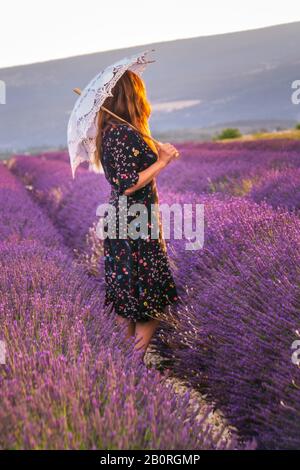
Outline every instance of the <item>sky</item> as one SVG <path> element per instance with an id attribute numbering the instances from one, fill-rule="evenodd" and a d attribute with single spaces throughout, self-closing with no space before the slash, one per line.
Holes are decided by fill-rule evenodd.
<path id="1" fill-rule="evenodd" d="M 176 2 L 176 0 L 58 0 L 1 0 L 0 7 L 0 68 L 90 53 L 142 45 L 150 43 L 252 29 L 296 21 L 300 21 L 300 0 L 253 0 L 246 2 L 239 0 L 185 0 Z"/>

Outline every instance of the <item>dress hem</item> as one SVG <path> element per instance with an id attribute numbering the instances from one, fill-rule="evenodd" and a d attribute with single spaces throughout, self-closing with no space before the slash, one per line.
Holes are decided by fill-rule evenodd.
<path id="1" fill-rule="evenodd" d="M 115 307 L 113 301 L 106 298 L 104 302 L 104 307 L 108 306 L 112 306 L 113 311 L 114 310 L 115 314 L 127 319 L 135 321 L 140 321 L 144 322 L 148 321 L 152 319 L 160 319 L 163 312 L 159 312 L 158 314 L 151 315 L 143 314 L 139 316 L 135 314 L 132 316 L 119 312 L 116 312 Z M 178 303 L 180 300 L 179 296 L 177 294 L 176 299 L 163 302 L 162 303 L 159 308 L 163 310 L 168 306 L 170 306 Z"/>

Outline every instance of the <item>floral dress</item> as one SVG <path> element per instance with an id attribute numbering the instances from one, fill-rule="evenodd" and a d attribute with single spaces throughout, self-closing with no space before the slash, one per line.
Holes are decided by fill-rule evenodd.
<path id="1" fill-rule="evenodd" d="M 147 321 L 153 318 L 158 318 L 166 306 L 178 301 L 177 291 L 171 272 L 166 251 L 164 251 L 157 236 L 151 236 L 151 206 L 155 201 L 151 182 L 124 198 L 124 191 L 135 184 L 139 177 L 138 173 L 151 165 L 157 160 L 157 156 L 138 133 L 126 124 L 118 124 L 110 122 L 104 130 L 102 136 L 102 164 L 105 176 L 111 186 L 111 193 L 109 202 L 116 210 L 116 232 L 113 236 L 106 234 L 104 241 L 105 295 L 104 305 L 112 305 L 116 314 L 134 321 Z M 121 212 L 136 203 L 144 205 L 149 213 L 147 218 L 149 231 L 136 239 L 128 235 L 128 224 L 137 219 L 137 214 L 131 215 L 126 212 L 126 235 L 122 231 L 120 224 Z M 105 211 L 103 229 L 108 233 L 108 224 L 112 221 L 110 211 Z M 126 205 L 120 205 L 120 195 L 126 200 Z"/>

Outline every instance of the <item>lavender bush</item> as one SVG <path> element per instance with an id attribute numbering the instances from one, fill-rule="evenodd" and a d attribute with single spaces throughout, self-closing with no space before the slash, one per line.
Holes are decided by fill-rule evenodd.
<path id="1" fill-rule="evenodd" d="M 183 249 L 181 241 L 172 241 L 181 282 L 190 287 L 185 293 L 186 305 L 174 318 L 174 327 L 165 334 L 163 341 L 158 344 L 168 366 L 191 384 L 209 395 L 226 414 L 244 435 L 255 436 L 262 448 L 299 448 L 300 415 L 299 398 L 299 369 L 291 361 L 291 346 L 294 340 L 299 338 L 299 296 L 300 222 L 298 218 L 287 213 L 277 212 L 265 205 L 259 206 L 248 201 L 235 199 L 224 201 L 203 198 L 206 214 L 206 234 L 204 250 L 196 254 Z"/>
<path id="2" fill-rule="evenodd" d="M 159 186 L 163 191 L 170 189 L 170 181 L 176 185 L 171 190 L 181 193 L 192 192 L 200 194 L 204 193 L 209 194 L 217 193 L 238 196 L 247 196 L 253 188 L 264 180 L 266 171 L 282 171 L 300 167 L 300 153 L 293 151 L 280 151 L 237 149 L 232 150 L 227 148 L 227 143 L 221 150 L 217 144 L 210 144 L 218 146 L 208 149 L 194 148 L 188 146 L 181 148 L 182 158 L 174 165 L 170 165 L 159 177 Z"/>
<path id="3" fill-rule="evenodd" d="M 23 156 L 16 156 L 10 163 L 10 167 L 13 172 L 22 179 L 23 182 L 32 188 L 32 195 L 39 204 L 44 207 L 61 234 L 63 235 L 65 243 L 73 249 L 82 251 L 86 248 L 86 238 L 89 232 L 89 229 L 97 219 L 96 216 L 96 209 L 99 204 L 107 200 L 109 192 L 109 187 L 103 175 L 99 175 L 88 171 L 80 166 L 77 171 L 75 180 L 72 180 L 69 163 L 48 159 L 40 159 L 36 157 L 27 158 Z"/>
<path id="4" fill-rule="evenodd" d="M 266 173 L 261 183 L 251 189 L 250 196 L 254 201 L 258 202 L 265 201 L 273 207 L 276 208 L 282 207 L 287 209 L 290 211 L 298 211 L 300 208 L 300 169 L 288 169 L 284 171 L 271 171 Z"/>

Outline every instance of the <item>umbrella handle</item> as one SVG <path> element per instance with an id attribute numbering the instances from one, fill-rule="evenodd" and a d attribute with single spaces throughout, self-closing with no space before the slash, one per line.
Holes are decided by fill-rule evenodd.
<path id="1" fill-rule="evenodd" d="M 103 106 L 100 108 L 114 117 L 125 123 L 129 126 L 135 130 L 143 136 L 151 139 L 158 148 L 159 144 L 159 141 L 158 141 L 151 136 L 147 135 L 143 133 L 133 125 L 131 124 L 127 121 L 116 114 L 109 110 Z M 76 94 L 81 95 L 81 90 L 78 88 L 74 88 L 73 90 Z M 178 155 L 179 157 L 179 152 Z"/>

